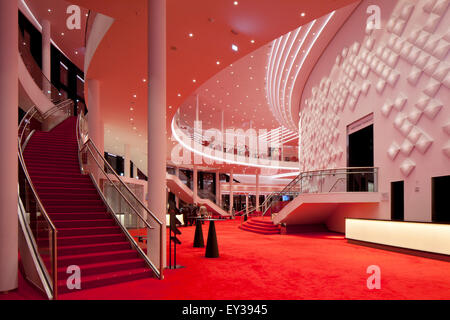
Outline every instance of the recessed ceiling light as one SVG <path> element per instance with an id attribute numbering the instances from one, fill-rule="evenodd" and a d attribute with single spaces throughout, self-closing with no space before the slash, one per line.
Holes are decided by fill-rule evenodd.
<path id="1" fill-rule="evenodd" d="M 181 97 L 181 94 L 179 93 L 176 95 L 179 97 Z"/>
<path id="2" fill-rule="evenodd" d="M 238 1 L 234 1 L 233 5 L 234 3 L 234 5 L 238 5 Z"/>
<path id="3" fill-rule="evenodd" d="M 144 78 L 141 80 L 145 83 L 147 80 Z"/>
<path id="4" fill-rule="evenodd" d="M 192 83 L 196 83 L 196 79 L 191 80 L 194 82 Z"/>
<path id="5" fill-rule="evenodd" d="M 189 33 L 189 35 L 188 33 L 189 37 L 193 38 L 192 37 L 194 36 L 193 33 Z"/>
<path id="6" fill-rule="evenodd" d="M 234 51 L 238 51 L 238 46 L 234 44 L 232 44 L 232 50 Z"/>
<path id="7" fill-rule="evenodd" d="M 135 109 L 132 107 L 130 107 L 130 111 L 133 111 Z"/>
<path id="8" fill-rule="evenodd" d="M 52 12 L 52 10 L 50 9 L 48 9 L 48 12 Z"/>
<path id="9" fill-rule="evenodd" d="M 78 51 L 75 51 L 76 56 L 78 53 Z"/>
<path id="10" fill-rule="evenodd" d="M 64 32 L 61 32 L 61 35 L 64 36 Z"/>
<path id="11" fill-rule="evenodd" d="M 255 42 L 255 40 L 250 40 L 250 41 L 253 45 Z"/>
<path id="12" fill-rule="evenodd" d="M 133 98 L 137 98 L 137 95 L 135 94 L 134 93 Z"/>
<path id="13" fill-rule="evenodd" d="M 304 17 L 306 15 L 305 12 L 302 12 L 301 15 L 301 17 Z"/>
<path id="14" fill-rule="evenodd" d="M 216 64 L 219 65 L 220 65 L 220 61 L 216 61 Z"/>

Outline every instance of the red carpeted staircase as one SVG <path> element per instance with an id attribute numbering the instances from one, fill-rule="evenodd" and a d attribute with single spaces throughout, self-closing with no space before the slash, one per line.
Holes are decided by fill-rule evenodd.
<path id="1" fill-rule="evenodd" d="M 266 235 L 280 234 L 280 228 L 278 225 L 274 225 L 272 221 L 268 218 L 264 218 L 259 217 L 255 218 L 252 218 L 247 221 L 238 227 L 243 230 Z"/>
<path id="2" fill-rule="evenodd" d="M 85 289 L 153 276 L 153 272 L 135 250 L 131 246 L 126 237 L 111 215 L 107 211 L 96 189 L 89 176 L 81 174 L 78 159 L 76 132 L 76 117 L 71 117 L 49 132 L 35 132 L 29 142 L 24 153 L 25 162 L 32 181 L 43 204 L 58 232 L 57 246 L 58 276 L 58 293 L 66 293 L 70 291 L 67 287 L 67 267 L 71 265 L 78 265 L 81 270 L 81 288 Z"/>

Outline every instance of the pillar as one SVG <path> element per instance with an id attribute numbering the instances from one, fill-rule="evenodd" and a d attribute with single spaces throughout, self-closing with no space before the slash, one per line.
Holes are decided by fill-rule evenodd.
<path id="1" fill-rule="evenodd" d="M 48 20 L 43 20 L 42 23 L 42 72 L 47 79 L 50 80 L 51 74 L 51 28 L 50 21 Z"/>
<path id="2" fill-rule="evenodd" d="M 197 204 L 198 192 L 198 169 L 195 167 L 194 166 L 193 173 L 193 203 L 196 204 Z"/>
<path id="3" fill-rule="evenodd" d="M 256 211 L 262 211 L 259 208 L 260 205 L 259 200 L 260 192 L 259 175 L 259 171 L 257 171 L 256 174 Z"/>
<path id="4" fill-rule="evenodd" d="M 43 82 L 43 86 L 42 88 L 45 94 L 50 98 L 51 96 L 51 86 L 50 82 L 51 78 L 51 25 L 49 20 L 43 20 L 41 24 L 42 24 L 42 72 L 44 76 Z"/>
<path id="5" fill-rule="evenodd" d="M 246 207 L 246 213 L 248 216 L 249 211 L 248 207 L 249 203 L 249 194 L 245 194 L 245 197 L 246 201 L 245 199 Z"/>
<path id="6" fill-rule="evenodd" d="M 148 7 L 148 112 L 148 156 L 147 160 L 148 168 L 148 206 L 151 212 L 159 219 L 162 224 L 162 237 L 158 227 L 148 231 L 148 242 L 147 253 L 150 259 L 159 267 L 166 265 L 166 205 L 167 201 L 166 188 L 166 74 L 166 0 L 148 0 Z M 149 220 L 150 225 L 154 224 L 152 220 Z"/>
<path id="7" fill-rule="evenodd" d="M 180 208 L 179 203 L 179 196 L 178 198 L 177 194 L 175 194 L 176 207 L 179 209 Z M 175 169 L 175 175 L 178 179 L 179 177 L 179 169 L 177 166 Z"/>
<path id="8" fill-rule="evenodd" d="M 133 163 L 133 169 L 132 176 L 133 178 L 137 178 L 138 176 L 137 171 L 137 167 L 136 163 Z"/>
<path id="9" fill-rule="evenodd" d="M 104 152 L 104 127 L 101 115 L 100 104 L 100 81 L 93 79 L 88 79 L 87 83 L 88 85 L 88 127 L 89 137 L 94 143 L 102 155 Z"/>
<path id="10" fill-rule="evenodd" d="M 18 11 L 17 1 L 0 1 L 0 49 L 0 99 L 1 103 L 0 114 L 0 149 L 2 153 L 0 160 L 0 167 L 3 168 L 0 193 L 0 293 L 16 289 L 18 285 L 18 220 L 17 216 L 18 202 L 17 186 L 18 184 L 17 161 L 18 99 Z"/>
<path id="11" fill-rule="evenodd" d="M 131 177 L 130 174 L 130 146 L 129 144 L 125 144 L 124 147 L 124 176 L 128 178 Z"/>
<path id="12" fill-rule="evenodd" d="M 234 199 L 233 198 L 233 172 L 231 172 L 230 175 L 230 187 L 229 202 L 230 204 L 229 209 L 229 213 L 232 214 L 233 214 Z"/>
<path id="13" fill-rule="evenodd" d="M 219 206 L 221 206 L 221 198 L 220 181 L 220 172 L 218 171 L 216 171 L 215 176 L 215 182 L 216 200 L 216 204 Z"/>

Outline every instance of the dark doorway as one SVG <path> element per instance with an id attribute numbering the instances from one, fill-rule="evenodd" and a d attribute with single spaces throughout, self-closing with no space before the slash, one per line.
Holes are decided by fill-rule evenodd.
<path id="1" fill-rule="evenodd" d="M 374 163 L 373 146 L 373 124 L 348 135 L 348 167 L 373 167 Z M 371 191 L 374 183 L 374 177 L 372 172 L 364 172 L 364 170 L 356 169 L 350 169 L 349 172 L 355 172 L 349 175 L 347 181 L 347 192 L 356 192 L 358 191 L 363 192 Z"/>
<path id="2" fill-rule="evenodd" d="M 432 218 L 433 222 L 443 222 L 450 223 L 450 203 L 449 199 L 450 189 L 450 176 L 443 176 L 439 177 L 432 177 Z"/>
<path id="3" fill-rule="evenodd" d="M 399 221 L 403 221 L 404 219 L 404 181 L 398 181 L 396 182 L 391 182 L 391 220 Z"/>

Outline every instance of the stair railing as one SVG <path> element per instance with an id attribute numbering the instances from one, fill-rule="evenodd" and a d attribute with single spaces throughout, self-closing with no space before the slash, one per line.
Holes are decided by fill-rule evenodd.
<path id="1" fill-rule="evenodd" d="M 29 73 L 33 79 L 36 84 L 51 101 L 55 104 L 67 99 L 67 95 L 63 96 L 63 93 L 58 90 L 47 78 L 43 73 L 42 70 L 31 54 L 30 45 L 23 37 L 19 29 L 19 53 Z"/>
<path id="2" fill-rule="evenodd" d="M 134 193 L 106 160 L 94 143 L 88 136 L 87 121 L 83 112 L 79 112 L 77 120 L 77 129 L 78 151 L 81 172 L 84 174 L 89 174 L 107 208 L 132 245 L 159 279 L 163 279 L 163 269 L 164 271 L 163 258 L 164 249 L 162 246 L 165 235 L 163 224 Z M 158 250 L 150 250 L 149 244 L 155 241 L 159 243 Z M 142 249 L 146 244 L 140 242 L 147 238 L 147 253 Z"/>
<path id="3" fill-rule="evenodd" d="M 20 122 L 18 130 L 18 194 L 19 198 L 18 215 L 19 215 L 20 247 L 22 257 L 31 257 L 38 275 L 36 278 L 35 273 L 29 271 L 31 267 L 28 265 L 24 266 L 26 276 L 32 283 L 46 294 L 49 299 L 57 299 L 58 295 L 57 258 L 57 230 L 50 218 L 35 188 L 28 172 L 23 153 L 29 141 L 35 130 L 48 131 L 52 128 L 72 115 L 73 109 L 73 101 L 67 99 L 43 114 L 34 106 L 29 109 Z"/>
<path id="4" fill-rule="evenodd" d="M 281 208 L 276 208 L 276 204 L 282 201 L 282 196 L 288 196 L 291 200 L 300 194 L 309 193 L 353 192 L 378 192 L 378 167 L 349 167 L 347 168 L 342 168 L 318 170 L 302 172 L 289 183 L 282 191 L 273 193 L 268 196 L 262 205 L 265 209 L 262 215 L 264 217 L 268 212 L 275 214 L 278 212 L 273 212 Z M 343 183 L 342 190 L 337 190 L 339 183 Z"/>

